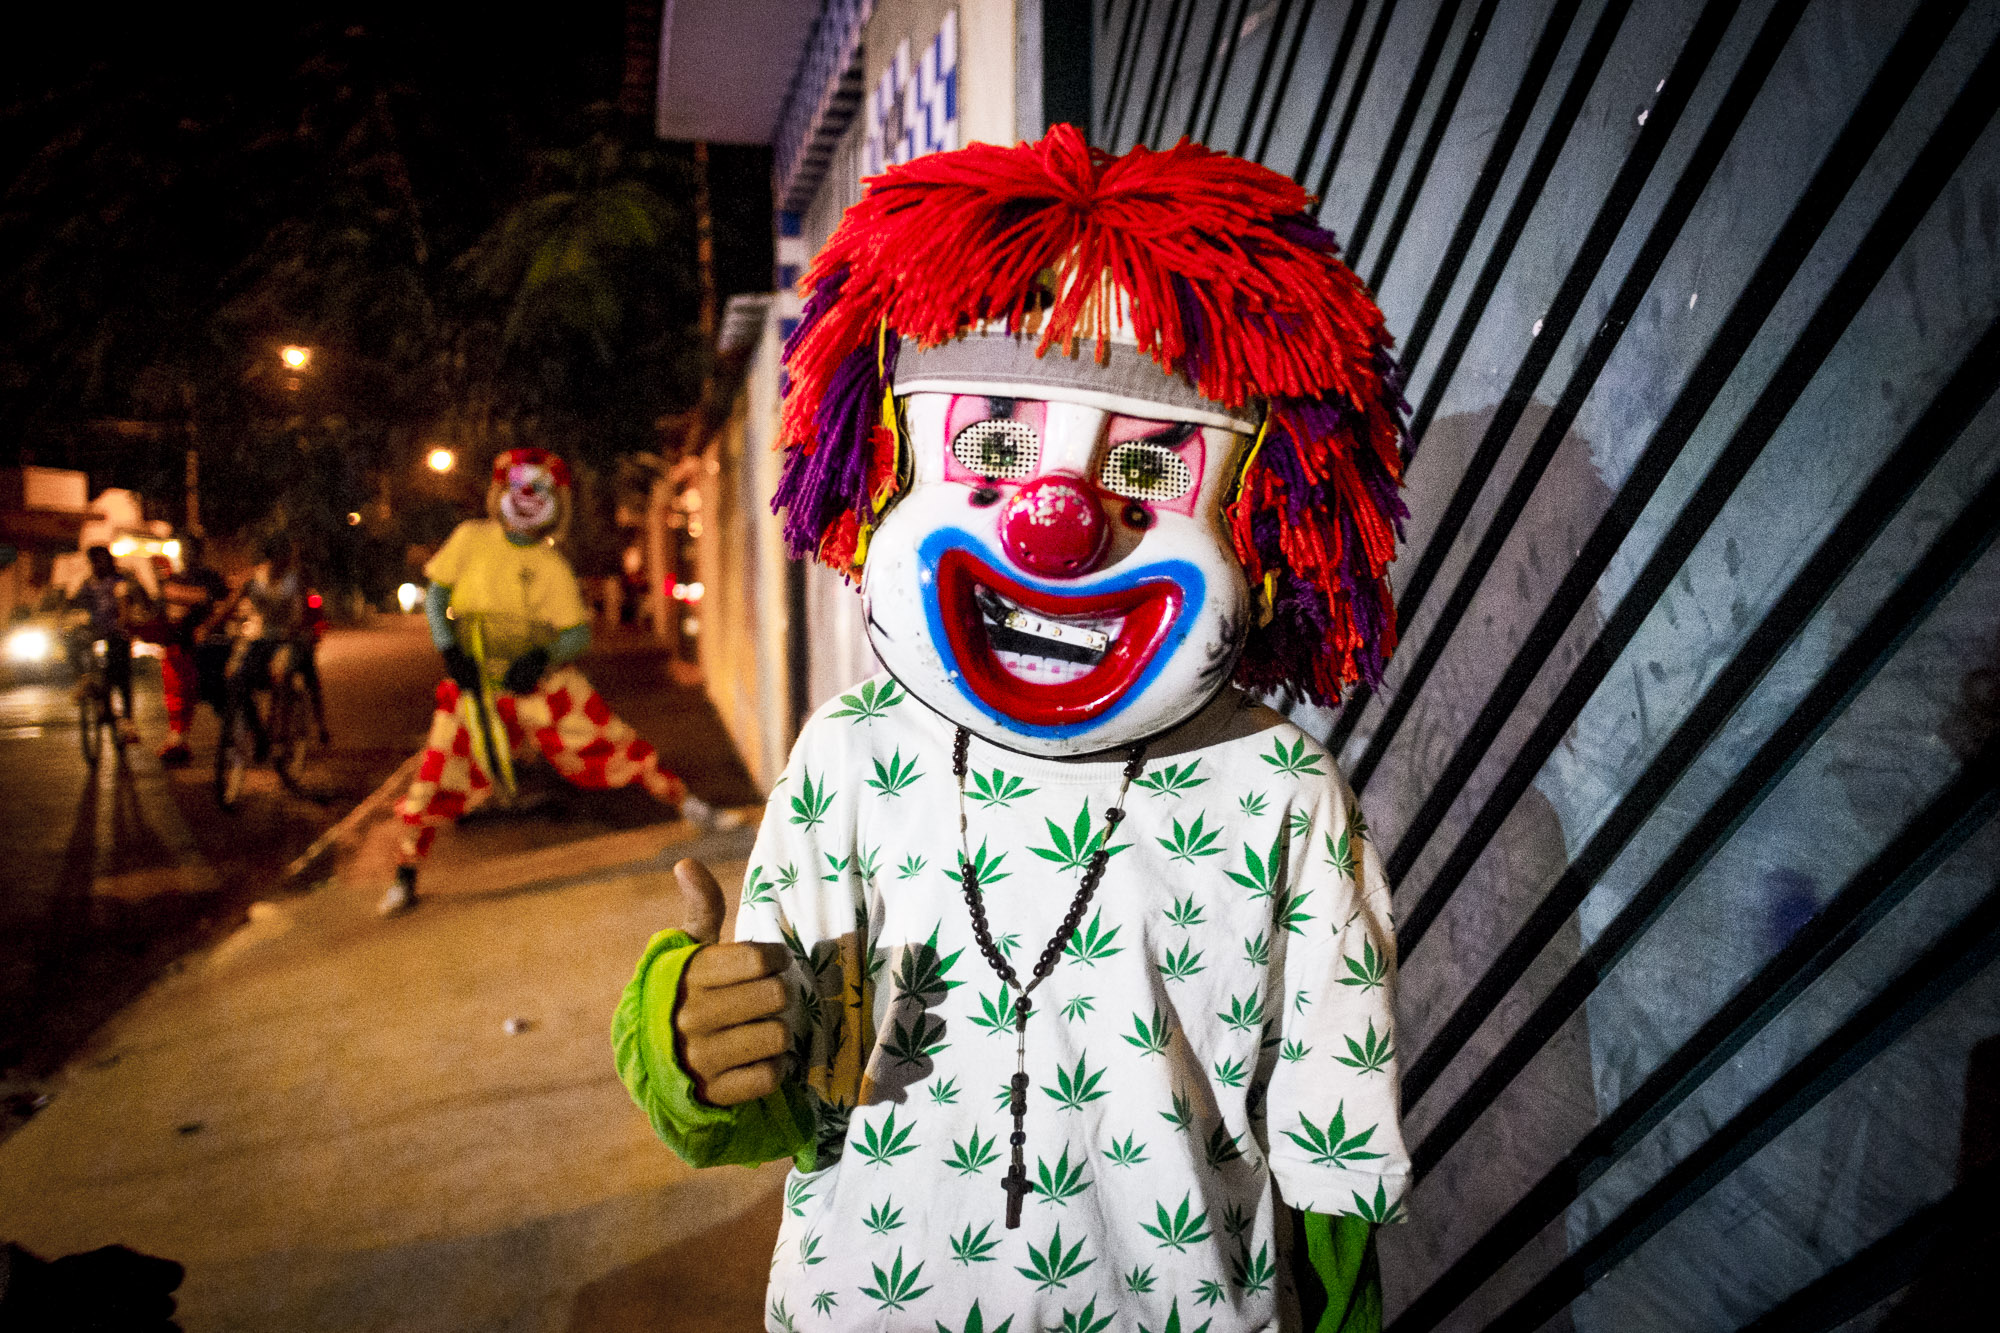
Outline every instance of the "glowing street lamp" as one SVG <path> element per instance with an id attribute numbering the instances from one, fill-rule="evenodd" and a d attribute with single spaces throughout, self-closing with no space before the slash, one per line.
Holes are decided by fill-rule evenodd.
<path id="1" fill-rule="evenodd" d="M 280 350 L 280 359 L 287 369 L 296 372 L 304 371 L 309 365 L 312 357 L 312 349 L 297 345 L 287 345 Z"/>
<path id="2" fill-rule="evenodd" d="M 432 449 L 427 457 L 427 464 L 434 471 L 441 474 L 450 472 L 455 464 L 455 456 L 452 450 L 442 447 Z"/>

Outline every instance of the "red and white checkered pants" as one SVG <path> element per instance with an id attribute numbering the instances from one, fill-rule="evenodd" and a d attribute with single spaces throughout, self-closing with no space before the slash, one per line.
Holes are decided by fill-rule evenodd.
<path id="1" fill-rule="evenodd" d="M 565 665 L 550 670 L 532 695 L 497 694 L 494 707 L 505 727 L 508 746 L 519 755 L 531 742 L 564 778 L 577 787 L 596 789 L 622 787 L 638 781 L 662 804 L 678 807 L 688 792 L 684 781 L 661 767 L 655 749 L 614 713 L 576 667 Z M 460 687 L 448 678 L 436 688 L 437 708 L 415 780 L 396 809 L 406 828 L 401 847 L 402 864 L 416 864 L 428 853 L 441 824 L 458 819 L 491 796 L 492 780 L 475 760 L 472 734 L 458 712 Z"/>

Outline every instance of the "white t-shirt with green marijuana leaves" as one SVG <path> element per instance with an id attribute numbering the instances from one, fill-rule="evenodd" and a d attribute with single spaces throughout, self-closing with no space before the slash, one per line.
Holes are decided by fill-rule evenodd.
<path id="1" fill-rule="evenodd" d="M 1150 749 L 1093 903 L 1061 961 L 1036 993 L 1027 1032 L 1029 1194 L 1018 1231 L 1003 1227 L 1015 1035 L 1012 998 L 976 947 L 959 880 L 959 807 L 951 770 L 952 727 L 883 676 L 824 707 L 806 727 L 771 798 L 745 883 L 737 937 L 785 942 L 792 952 L 793 1031 L 819 1120 L 820 1170 L 791 1177 L 766 1309 L 769 1329 L 903 1329 L 960 1333 L 1129 1330 L 1225 1333 L 1293 1327 L 1273 1193 L 1300 1210 L 1391 1219 L 1409 1174 L 1397 1120 L 1392 937 L 1386 883 L 1353 797 L 1325 751 L 1283 718 L 1231 691 Z M 1118 789 L 1123 758 L 1068 763 L 1026 757 L 973 738 L 965 795 L 968 834 L 994 936 L 1024 980 L 1068 908 Z"/>

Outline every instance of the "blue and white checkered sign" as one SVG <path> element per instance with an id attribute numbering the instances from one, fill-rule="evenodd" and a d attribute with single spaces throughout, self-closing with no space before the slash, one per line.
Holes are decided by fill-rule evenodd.
<path id="1" fill-rule="evenodd" d="M 862 174 L 873 175 L 888 167 L 931 152 L 958 148 L 956 10 L 947 11 L 937 33 L 913 62 L 908 38 L 899 43 L 893 59 L 869 97 Z"/>

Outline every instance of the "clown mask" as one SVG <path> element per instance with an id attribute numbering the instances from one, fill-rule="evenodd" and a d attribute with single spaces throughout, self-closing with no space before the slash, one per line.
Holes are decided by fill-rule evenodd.
<path id="1" fill-rule="evenodd" d="M 556 479 L 548 467 L 537 463 L 514 463 L 504 468 L 496 480 L 500 483 L 499 518 L 511 537 L 520 541 L 534 540 L 555 524 L 559 516 Z"/>
<path id="2" fill-rule="evenodd" d="M 1005 747 L 1050 757 L 1091 754 L 1158 734 L 1200 710 L 1228 681 L 1247 627 L 1245 578 L 1221 526 L 1220 511 L 1251 437 L 1252 423 L 1184 393 L 1145 398 L 1069 385 L 1002 384 L 927 375 L 922 356 L 911 356 L 915 369 L 902 400 L 912 484 L 871 537 L 863 589 L 870 642 L 888 670 L 914 695 L 947 718 Z M 1167 377 L 1144 366 L 1162 387 Z"/>

